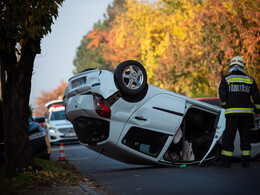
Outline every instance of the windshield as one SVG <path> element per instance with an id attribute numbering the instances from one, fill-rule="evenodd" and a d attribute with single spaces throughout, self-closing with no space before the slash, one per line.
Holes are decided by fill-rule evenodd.
<path id="1" fill-rule="evenodd" d="M 60 110 L 62 111 L 58 111 L 52 112 L 52 114 L 50 120 L 66 120 L 65 110 Z"/>

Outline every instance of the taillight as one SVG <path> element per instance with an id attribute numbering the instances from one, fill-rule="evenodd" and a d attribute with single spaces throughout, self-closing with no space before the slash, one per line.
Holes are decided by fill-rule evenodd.
<path id="1" fill-rule="evenodd" d="M 44 126 L 42 121 L 41 123 L 38 124 L 43 128 Z"/>
<path id="2" fill-rule="evenodd" d="M 96 111 L 98 115 L 102 116 L 102 117 L 110 119 L 111 117 L 111 111 L 110 109 L 107 105 L 100 101 L 96 100 L 94 102 L 95 107 L 95 111 Z"/>

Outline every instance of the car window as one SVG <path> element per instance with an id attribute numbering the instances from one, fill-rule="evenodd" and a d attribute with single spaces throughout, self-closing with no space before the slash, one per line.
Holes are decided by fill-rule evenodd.
<path id="1" fill-rule="evenodd" d="M 66 120 L 66 117 L 65 112 L 63 109 L 62 111 L 58 111 L 52 112 L 51 119 L 49 120 Z"/>
<path id="2" fill-rule="evenodd" d="M 133 149 L 146 154 L 150 156 L 156 157 L 158 156 L 166 141 L 169 135 L 162 133 L 148 130 L 140 128 L 134 127 L 132 127 L 128 132 L 124 138 L 123 137 L 122 143 Z"/>

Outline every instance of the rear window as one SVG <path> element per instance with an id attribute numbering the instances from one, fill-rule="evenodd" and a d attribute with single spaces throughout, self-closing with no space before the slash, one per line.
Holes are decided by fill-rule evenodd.
<path id="1" fill-rule="evenodd" d="M 72 122 L 73 125 L 79 140 L 81 141 L 79 142 L 85 143 L 91 145 L 97 144 L 99 142 L 105 141 L 109 136 L 109 122 L 103 120 L 91 118 L 89 118 L 81 117 Z"/>
<path id="2" fill-rule="evenodd" d="M 123 144 L 135 150 L 143 153 L 153 157 L 157 157 L 158 156 L 166 141 L 168 137 L 168 134 L 166 134 L 149 130 L 144 129 L 135 127 L 132 127 L 125 136 L 122 141 Z"/>

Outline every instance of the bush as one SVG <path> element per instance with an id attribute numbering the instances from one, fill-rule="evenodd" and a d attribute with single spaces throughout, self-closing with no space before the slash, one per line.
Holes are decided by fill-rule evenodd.
<path id="1" fill-rule="evenodd" d="M 40 166 L 42 170 L 34 170 L 34 168 L 30 167 L 22 172 L 16 177 L 11 179 L 7 179 L 4 177 L 5 169 L 5 165 L 0 165 L 0 194 L 16 194 L 21 189 L 34 189 L 41 186 L 45 186 L 56 185 L 56 186 L 77 185 L 84 180 L 87 181 L 81 175 L 79 171 L 72 164 L 60 162 L 34 158 L 34 164 Z"/>

